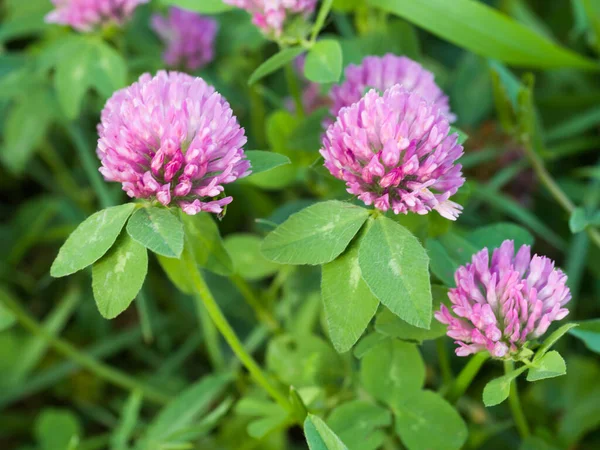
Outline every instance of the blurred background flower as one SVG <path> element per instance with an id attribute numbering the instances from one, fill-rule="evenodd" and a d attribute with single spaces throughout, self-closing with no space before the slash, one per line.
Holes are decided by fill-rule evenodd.
<path id="1" fill-rule="evenodd" d="M 282 33 L 286 23 L 299 16 L 305 18 L 313 12 L 317 3 L 316 0 L 224 0 L 224 3 L 246 10 L 252 15 L 252 21 L 257 26 L 266 34 L 279 37 Z"/>
<path id="2" fill-rule="evenodd" d="M 332 104 L 330 110 L 331 116 L 336 117 L 341 108 L 349 106 L 358 101 L 370 88 L 382 92 L 396 84 L 402 85 L 406 90 L 417 93 L 426 101 L 437 105 L 441 113 L 445 115 L 449 122 L 453 122 L 457 118 L 450 111 L 448 98 L 435 82 L 433 73 L 425 69 L 417 62 L 405 56 L 397 56 L 389 53 L 383 56 L 366 56 L 359 65 L 350 64 L 344 71 L 345 82 L 332 86 L 329 94 Z"/>
<path id="3" fill-rule="evenodd" d="M 138 5 L 148 2 L 150 0 L 51 0 L 56 8 L 45 17 L 47 22 L 70 26 L 79 31 L 87 32 L 91 31 L 97 27 L 112 24 L 121 25 L 129 19 Z"/>
<path id="4" fill-rule="evenodd" d="M 202 68 L 213 60 L 215 40 L 219 24 L 213 19 L 176 7 L 170 7 L 167 16 L 156 14 L 152 16 L 151 26 L 167 47 L 163 55 L 163 60 L 169 66 L 175 68 L 183 68 L 192 71 Z"/>

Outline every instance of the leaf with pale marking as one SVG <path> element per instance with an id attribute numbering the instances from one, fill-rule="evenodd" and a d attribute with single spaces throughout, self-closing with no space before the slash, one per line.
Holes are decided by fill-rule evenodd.
<path id="1" fill-rule="evenodd" d="M 62 277 L 76 272 L 92 264 L 102 257 L 115 242 L 127 220 L 135 208 L 135 204 L 129 203 L 118 206 L 107 208 L 92 215 L 79 225 L 62 246 L 51 268 L 50 273 L 53 277 Z"/>
<path id="2" fill-rule="evenodd" d="M 128 222 L 126 229 L 130 236 L 139 243 L 155 253 L 171 258 L 180 258 L 183 249 L 184 239 L 183 225 L 180 220 L 168 209 L 155 207 L 148 207 L 137 210 L 132 216 Z"/>
<path id="3" fill-rule="evenodd" d="M 422 389 L 425 382 L 425 365 L 416 344 L 390 339 L 386 339 L 368 351 L 361 361 L 360 375 L 362 384 L 367 392 L 380 401 L 387 403 L 394 397 L 404 397 Z"/>
<path id="4" fill-rule="evenodd" d="M 416 238 L 408 230 L 397 223 L 383 216 L 378 216 L 361 241 L 359 252 L 359 263 L 363 278 L 377 298 L 395 314 L 410 324 L 422 328 L 429 329 L 432 311 L 432 298 L 429 274 L 429 258 L 425 250 Z"/>
<path id="5" fill-rule="evenodd" d="M 333 344 L 337 351 L 342 353 L 351 349 L 361 336 L 377 310 L 379 300 L 372 293 L 362 278 L 358 260 L 358 246 L 356 242 L 343 254 L 333 261 L 323 266 L 322 271 L 321 291 L 329 334 Z"/>
<path id="6" fill-rule="evenodd" d="M 367 219 L 369 212 L 363 208 L 339 201 L 326 201 L 308 207 L 292 215 L 281 225 L 266 236 L 261 248 L 263 255 L 268 259 L 283 264 L 310 264 L 314 265 L 327 263 L 333 260 L 342 253 Z"/>
<path id="7" fill-rule="evenodd" d="M 146 248 L 131 238 L 127 233 L 123 232 L 109 252 L 93 265 L 92 272 L 92 287 L 95 300 L 99 311 L 104 318 L 111 319 L 122 313 L 131 303 L 140 291 L 147 273 L 148 260 Z"/>

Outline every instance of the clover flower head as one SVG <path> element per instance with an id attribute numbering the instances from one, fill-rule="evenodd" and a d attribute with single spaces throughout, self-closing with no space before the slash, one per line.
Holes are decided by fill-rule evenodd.
<path id="1" fill-rule="evenodd" d="M 383 56 L 366 56 L 359 65 L 350 64 L 345 70 L 345 81 L 341 84 L 332 86 L 329 94 L 332 104 L 330 111 L 331 116 L 335 118 L 340 110 L 358 101 L 364 94 L 367 89 L 375 89 L 382 92 L 396 84 L 402 85 L 406 90 L 418 93 L 428 102 L 436 104 L 444 116 L 452 123 L 456 117 L 450 112 L 449 99 L 434 81 L 434 75 L 415 61 L 405 56 L 397 56 L 393 54 L 387 54 Z M 330 123 L 331 117 L 326 124 Z"/>
<path id="2" fill-rule="evenodd" d="M 391 208 L 395 214 L 411 212 L 425 214 L 432 210 L 451 220 L 455 220 L 463 207 L 448 199 L 465 183 L 461 173 L 461 165 L 455 162 L 463 153 L 463 147 L 457 142 L 458 134 L 451 134 L 448 120 L 437 105 L 427 102 L 419 93 L 407 91 L 402 85 L 394 85 L 381 95 L 373 89 L 357 102 L 340 110 L 335 122 L 327 129 L 320 152 L 324 158 L 326 167 L 334 177 L 346 182 L 348 192 L 355 195 L 367 205 L 373 205 L 384 212 Z"/>
<path id="3" fill-rule="evenodd" d="M 437 320 L 448 326 L 447 335 L 455 340 L 459 347 L 455 350 L 458 356 L 465 356 L 486 350 L 492 357 L 508 359 L 518 353 L 528 341 L 538 338 L 546 332 L 551 322 L 563 319 L 569 312 L 564 306 L 571 298 L 570 290 L 566 284 L 567 276 L 559 269 L 555 268 L 553 261 L 546 257 L 535 255 L 531 258 L 529 245 L 523 245 L 515 255 L 514 242 L 506 239 L 500 247 L 494 250 L 490 262 L 488 249 L 485 248 L 473 256 L 471 263 L 461 267 L 455 273 L 456 288 L 450 289 L 449 296 L 452 306 L 452 312 L 444 305 L 434 314 Z"/>
<path id="4" fill-rule="evenodd" d="M 252 22 L 266 34 L 278 37 L 282 34 L 286 22 L 291 18 L 299 16 L 307 17 L 314 11 L 317 1 L 315 0 L 224 0 L 224 3 L 243 9 L 252 15 Z"/>
<path id="5" fill-rule="evenodd" d="M 161 38 L 167 47 L 163 55 L 163 59 L 166 64 L 172 67 L 182 66 L 191 71 L 200 69 L 214 59 L 214 42 L 218 28 L 218 24 L 214 19 L 175 7 L 170 7 L 167 18 L 157 13 L 153 15 L 151 21 L 152 28 Z"/>
<path id="6" fill-rule="evenodd" d="M 150 2 L 148 0 L 51 0 L 55 7 L 45 18 L 46 22 L 64 25 L 68 25 L 79 31 L 86 32 L 91 31 L 100 26 L 113 23 L 119 25 L 123 25 L 132 15 L 138 5 Z"/>
<path id="7" fill-rule="evenodd" d="M 106 180 L 121 182 L 124 190 L 131 197 L 156 200 L 164 205 L 178 204 L 186 214 L 195 214 L 201 211 L 220 213 L 223 207 L 232 201 L 232 197 L 223 197 L 223 186 L 249 174 L 250 165 L 242 148 L 246 141 L 244 130 L 239 124 L 226 100 L 202 79 L 181 73 L 160 71 L 155 77 L 145 74 L 133 85 L 115 92 L 104 107 L 98 127 L 99 137 L 97 152 L 102 164 L 100 170 Z"/>

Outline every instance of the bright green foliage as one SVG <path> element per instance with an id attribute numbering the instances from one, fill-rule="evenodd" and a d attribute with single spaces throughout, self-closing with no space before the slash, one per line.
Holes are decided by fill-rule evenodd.
<path id="1" fill-rule="evenodd" d="M 578 323 L 568 323 L 563 325 L 548 336 L 537 350 L 533 360 L 534 363 L 540 360 L 557 341 L 570 330 L 578 326 Z"/>
<path id="2" fill-rule="evenodd" d="M 98 212 L 89 217 L 77 227 L 62 246 L 50 270 L 50 274 L 54 277 L 62 277 L 76 272 L 94 263 L 106 253 L 116 240 L 127 220 L 135 208 L 135 204 L 128 203 L 122 205 L 108 208 Z"/>
<path id="3" fill-rule="evenodd" d="M 166 446 L 181 445 L 194 439 L 197 435 L 192 425 L 201 417 L 206 415 L 212 405 L 221 395 L 231 379 L 230 375 L 208 375 L 185 390 L 163 409 L 149 425 L 143 439 L 143 448 L 150 450 L 158 450 Z"/>
<path id="4" fill-rule="evenodd" d="M 157 254 L 156 256 L 159 263 L 165 273 L 174 285 L 182 292 L 189 294 L 193 293 L 193 287 L 185 270 L 184 262 L 180 259 L 170 258 Z"/>
<path id="5" fill-rule="evenodd" d="M 290 162 L 289 158 L 284 155 L 272 152 L 253 150 L 245 151 L 247 157 L 251 163 L 252 175 L 268 171 L 277 167 L 291 163 Z"/>
<path id="6" fill-rule="evenodd" d="M 372 349 L 378 345 L 383 341 L 387 340 L 389 338 L 383 334 L 376 332 L 372 332 L 362 337 L 355 347 L 354 346 L 353 354 L 357 359 L 361 359 Z"/>
<path id="7" fill-rule="evenodd" d="M 68 118 L 73 119 L 78 115 L 83 98 L 88 89 L 93 87 L 102 95 L 107 98 L 116 90 L 124 87 L 126 83 L 127 71 L 126 63 L 121 55 L 111 47 L 102 41 L 84 37 L 71 37 L 66 40 L 60 49 L 60 57 L 53 61 L 56 69 L 54 81 L 59 103 Z"/>
<path id="8" fill-rule="evenodd" d="M 187 240 L 186 245 L 190 246 L 194 255 L 197 264 L 207 269 L 220 275 L 230 275 L 233 271 L 233 263 L 221 239 L 219 230 L 214 221 L 209 213 L 199 213 L 192 216 L 185 214 L 180 214 L 184 224 L 185 235 Z"/>
<path id="9" fill-rule="evenodd" d="M 359 339 L 377 310 L 380 301 L 372 293 L 362 278 L 358 257 L 358 242 L 348 248 L 346 252 L 330 263 L 323 265 L 321 287 L 321 292 L 329 335 L 336 350 L 341 353 L 348 351 Z"/>
<path id="10" fill-rule="evenodd" d="M 255 420 L 249 423 L 247 429 L 248 435 L 256 439 L 262 439 L 270 433 L 279 428 L 285 425 L 288 420 L 285 415 L 285 411 L 280 411 L 278 415 L 263 417 Z"/>
<path id="11" fill-rule="evenodd" d="M 157 0 L 144 2 L 118 21 L 94 25 L 87 31 L 43 21 L 54 6 L 49 0 L 1 0 L 0 5 L 0 405 L 0 447 L 28 450 L 209 450 L 440 450 L 513 448 L 521 450 L 591 449 L 599 447 L 600 407 L 600 321 L 595 300 L 600 292 L 600 169 L 596 154 L 600 144 L 600 0 L 319 0 L 311 13 L 268 11 L 268 17 L 218 0 Z M 411 58 L 426 70 L 419 79 L 424 88 L 430 72 L 456 118 L 449 127 L 465 148 L 459 160 L 466 182 L 451 199 L 464 208 L 457 222 L 437 214 L 393 214 L 362 203 L 337 176 L 350 169 L 344 160 L 348 136 L 332 140 L 341 154 L 335 177 L 327 170 L 321 154 L 332 93 L 350 65 L 388 54 Z M 551 325 L 556 330 L 524 344 L 504 363 L 482 352 L 465 359 L 457 356 L 446 326 L 433 318 L 454 285 L 454 272 L 485 247 L 492 253 L 507 238 L 553 260 L 568 275 L 570 320 Z M 141 131 L 108 151 L 108 158 L 130 158 L 144 140 L 145 159 L 133 158 L 144 168 L 170 136 L 187 161 L 193 141 L 207 151 L 199 165 L 217 163 L 197 184 L 208 183 L 219 169 L 218 148 L 234 150 L 217 118 L 243 126 L 251 175 L 222 186 L 233 201 L 222 214 L 185 215 L 176 201 L 166 208 L 153 197 L 128 200 L 120 182 L 104 180 L 96 150 L 100 117 L 110 122 L 123 113 L 118 125 L 104 132 Z M 190 111 L 196 92 L 165 91 L 108 114 L 102 111 L 107 99 L 145 73 L 154 75 L 160 70 L 178 70 L 203 79 L 231 105 L 232 118 L 210 100 L 198 111 Z M 167 18 L 173 6 L 204 15 L 217 24 L 213 61 L 192 71 L 183 59 L 170 66 L 164 59 L 177 29 L 157 31 L 157 14 Z M 367 117 L 359 117 L 371 144 L 363 149 L 376 154 L 399 118 L 391 114 L 369 128 Z M 156 181 L 174 188 L 184 171 L 183 165 L 170 181 L 155 171 Z M 260 28 L 257 22 L 283 18 L 281 30 Z M 381 180 L 375 176 L 368 191 L 385 196 Z M 174 119 L 172 111 L 181 107 L 189 113 L 189 122 Z M 397 187 L 412 189 L 410 174 Z M 391 69 L 380 74 L 387 84 L 394 75 Z M 442 161 L 435 162 L 430 176 L 437 177 Z M 70 409 L 46 409 L 57 402 Z"/>
<path id="12" fill-rule="evenodd" d="M 392 401 L 392 406 L 395 416 L 395 430 L 405 446 L 410 450 L 430 449 L 449 450 L 458 450 L 462 448 L 467 438 L 467 427 L 459 413 L 445 400 L 437 393 L 430 391 L 418 391 L 409 396 L 395 396 Z"/>
<path id="13" fill-rule="evenodd" d="M 483 393 L 483 401 L 486 406 L 494 406 L 501 403 L 509 397 L 511 383 L 521 374 L 527 369 L 526 365 L 521 367 L 507 374 L 488 382 L 485 387 Z"/>
<path id="14" fill-rule="evenodd" d="M 536 381 L 563 375 L 566 373 L 566 365 L 564 360 L 557 351 L 550 351 L 536 362 L 536 366 L 528 370 L 527 381 Z"/>
<path id="15" fill-rule="evenodd" d="M 294 60 L 294 59 L 306 51 L 301 47 L 290 47 L 279 52 L 272 56 L 264 62 L 253 72 L 248 81 L 248 84 L 251 85 L 268 75 Z"/>
<path id="16" fill-rule="evenodd" d="M 304 72 L 306 78 L 314 82 L 321 83 L 338 82 L 342 72 L 342 50 L 339 43 L 335 40 L 331 39 L 326 39 L 318 42 L 311 48 L 306 58 Z"/>
<path id="17" fill-rule="evenodd" d="M 277 375 L 280 380 L 289 385 L 299 388 L 310 386 L 334 386 L 344 375 L 344 365 L 339 355 L 332 349 L 330 345 L 317 336 L 309 335 L 294 336 L 285 334 L 276 337 L 271 340 L 267 349 L 266 358 L 266 364 L 268 369 Z"/>
<path id="18" fill-rule="evenodd" d="M 248 396 L 239 400 L 235 407 L 235 412 L 240 415 L 253 417 L 253 420 L 248 424 L 247 431 L 250 436 L 257 439 L 263 438 L 274 430 L 283 426 L 290 421 L 285 410 L 279 405 L 271 401 L 252 396 Z"/>
<path id="19" fill-rule="evenodd" d="M 175 258 L 179 258 L 183 250 L 184 240 L 184 235 L 182 222 L 170 210 L 156 207 L 148 207 L 137 210 L 128 221 L 126 229 L 131 238 L 153 252 L 166 257 Z"/>
<path id="20" fill-rule="evenodd" d="M 558 46 L 488 6 L 472 0 L 454 0 L 451 4 L 444 0 L 422 0 L 418 2 L 399 0 L 368 0 L 369 4 L 398 15 L 442 38 L 482 56 L 501 60 L 513 65 L 542 68 L 563 67 L 572 67 L 591 70 L 598 70 L 597 66 L 591 61 L 577 54 Z"/>
<path id="21" fill-rule="evenodd" d="M 315 21 L 311 33 L 311 39 L 315 39 L 325 24 L 326 20 L 335 0 L 324 0 L 321 4 Z"/>
<path id="22" fill-rule="evenodd" d="M 361 241 L 359 252 L 359 263 L 363 278 L 377 298 L 395 314 L 410 324 L 419 327 L 428 329 L 431 321 L 432 301 L 428 267 L 429 259 L 425 250 L 414 236 L 402 226 L 391 220 L 379 215 L 374 221 Z"/>
<path id="23" fill-rule="evenodd" d="M 310 264 L 314 265 L 327 263 L 333 260 L 343 252 L 366 220 L 369 214 L 367 210 L 350 204 L 338 201 L 326 201 L 310 206 L 299 212 L 294 214 L 286 221 L 266 237 L 261 248 L 264 256 L 273 261 L 283 264 Z"/>
<path id="24" fill-rule="evenodd" d="M 437 239 L 428 239 L 426 245 L 427 251 L 431 259 L 431 271 L 436 277 L 446 285 L 454 287 L 454 273 L 459 266 L 469 261 L 471 256 L 481 249 L 476 247 L 465 239 L 457 234 L 451 232 Z"/>
<path id="25" fill-rule="evenodd" d="M 304 431 L 308 445 L 310 450 L 348 450 L 348 448 L 332 430 L 327 425 L 324 421 L 315 415 L 309 414 L 305 420 L 304 425 Z"/>
<path id="26" fill-rule="evenodd" d="M 414 344 L 391 339 L 387 339 L 368 351 L 362 359 L 360 372 L 362 385 L 373 397 L 385 403 L 389 403 L 392 398 L 401 398 L 409 396 L 422 388 L 425 382 L 425 366 L 418 349 Z"/>
<path id="27" fill-rule="evenodd" d="M 432 319 L 430 329 L 423 329 L 409 324 L 395 315 L 387 308 L 383 309 L 377 314 L 377 318 L 375 324 L 375 328 L 379 333 L 402 340 L 413 341 L 420 343 L 424 341 L 435 339 L 445 335 L 447 330 L 446 326 L 433 318 L 433 313 L 439 309 L 440 304 L 444 303 L 448 304 L 449 302 L 447 295 L 448 289 L 442 286 L 436 285 L 432 285 L 432 294 L 433 298 L 432 313 Z"/>
<path id="28" fill-rule="evenodd" d="M 75 449 L 82 436 L 82 428 L 76 416 L 71 412 L 67 410 L 50 408 L 42 410 L 36 421 L 34 431 L 35 436 L 41 450 L 68 450 Z"/>
<path id="29" fill-rule="evenodd" d="M 138 294 L 144 282 L 148 266 L 148 260 L 146 248 L 134 240 L 126 233 L 122 233 L 120 237 L 112 248 L 98 261 L 93 265 L 92 274 L 92 288 L 98 309 L 102 316 L 108 319 L 113 319 L 125 310 Z"/>
<path id="30" fill-rule="evenodd" d="M 266 259 L 260 251 L 260 246 L 262 241 L 258 236 L 247 233 L 236 233 L 226 237 L 224 241 L 224 245 L 226 249 L 231 256 L 236 273 L 246 279 L 251 280 L 261 279 L 276 273 L 280 266 Z"/>
<path id="31" fill-rule="evenodd" d="M 333 431 L 338 435 L 341 440 L 347 444 L 349 450 L 377 450 L 383 443 L 386 436 L 385 432 L 379 428 L 389 426 L 392 422 L 392 417 L 389 411 L 375 404 L 362 400 L 354 400 L 341 404 L 334 409 L 328 419 L 328 424 Z"/>
<path id="32" fill-rule="evenodd" d="M 600 353 L 600 319 L 594 319 L 580 322 L 578 327 L 570 330 L 570 334 L 582 340 L 590 350 L 596 353 Z"/>
<path id="33" fill-rule="evenodd" d="M 0 159 L 5 167 L 15 174 L 21 173 L 26 167 L 36 148 L 43 139 L 54 119 L 54 114 L 57 108 L 56 100 L 48 89 L 37 87 L 28 90 L 26 97 L 16 101 L 14 106 L 7 115 L 3 124 L 3 142 L 0 148 Z"/>

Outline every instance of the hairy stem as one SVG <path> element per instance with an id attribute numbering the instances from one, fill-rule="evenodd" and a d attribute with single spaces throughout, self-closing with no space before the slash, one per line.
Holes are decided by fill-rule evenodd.
<path id="1" fill-rule="evenodd" d="M 214 369 L 218 371 L 222 370 L 226 364 L 220 347 L 218 330 L 216 328 L 205 306 L 203 297 L 197 288 L 194 297 L 197 316 L 201 325 L 208 356 Z"/>
<path id="2" fill-rule="evenodd" d="M 522 438 L 528 437 L 530 433 L 528 425 L 522 408 L 515 378 L 511 382 L 509 397 L 509 402 L 515 424 Z M 510 359 L 504 362 L 505 375 L 512 372 L 514 368 L 514 364 Z"/>
<path id="3" fill-rule="evenodd" d="M 190 278 L 196 292 L 197 296 L 202 302 L 210 317 L 233 351 L 257 383 L 279 404 L 287 411 L 293 412 L 293 408 L 287 398 L 264 372 L 251 356 L 246 350 L 215 300 L 206 283 L 197 265 L 194 257 L 189 248 L 185 248 L 184 253 L 182 257 Z"/>
<path id="4" fill-rule="evenodd" d="M 453 403 L 457 401 L 466 391 L 474 379 L 489 356 L 486 352 L 474 354 L 456 378 L 447 395 L 448 400 Z"/>

